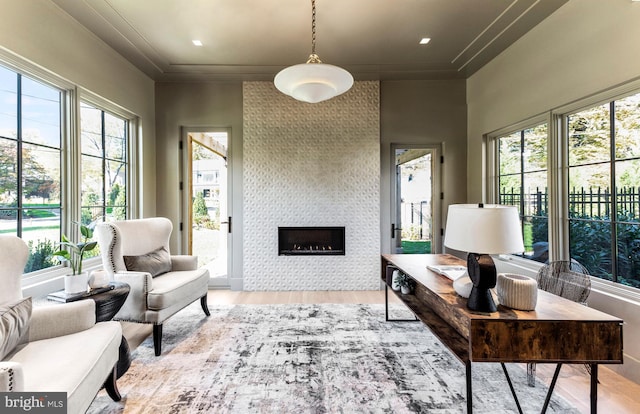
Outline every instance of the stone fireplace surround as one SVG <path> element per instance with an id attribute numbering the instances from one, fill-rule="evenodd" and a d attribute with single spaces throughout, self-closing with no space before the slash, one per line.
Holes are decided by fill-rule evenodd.
<path id="1" fill-rule="evenodd" d="M 379 81 L 355 82 L 353 88 L 342 96 L 317 104 L 308 104 L 296 101 L 278 92 L 271 82 L 243 82 L 243 213 L 244 219 L 243 254 L 243 290 L 370 290 L 379 288 L 380 244 L 380 143 L 379 120 Z M 299 227 L 345 227 L 345 255 L 291 256 L 278 254 L 278 227 Z"/>

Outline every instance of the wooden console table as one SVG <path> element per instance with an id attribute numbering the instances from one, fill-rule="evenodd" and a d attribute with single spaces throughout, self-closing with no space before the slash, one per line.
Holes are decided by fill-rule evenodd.
<path id="1" fill-rule="evenodd" d="M 623 363 L 622 320 L 612 316 L 540 290 L 535 311 L 520 311 L 500 306 L 495 313 L 479 313 L 466 308 L 466 300 L 455 293 L 451 280 L 428 269 L 426 265 L 465 265 L 464 261 L 451 255 L 396 254 L 382 256 L 382 278 L 385 283 L 385 301 L 388 321 L 388 293 L 391 282 L 389 269 L 398 269 L 415 280 L 416 286 L 413 294 L 405 295 L 394 292 L 400 299 L 457 357 L 466 366 L 467 412 L 472 413 L 471 362 L 501 362 L 519 411 L 522 412 L 504 363 L 558 363 L 542 412 L 546 411 L 562 363 L 590 364 L 591 370 L 591 413 L 597 413 L 597 386 L 598 364 L 619 364 Z"/>

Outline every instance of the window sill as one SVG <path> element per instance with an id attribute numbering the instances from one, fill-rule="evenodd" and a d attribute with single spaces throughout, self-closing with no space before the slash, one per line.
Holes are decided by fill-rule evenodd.
<path id="1" fill-rule="evenodd" d="M 640 289 L 635 288 L 595 277 L 591 276 L 592 289 L 601 293 L 631 302 L 640 305 Z M 521 271 L 525 275 L 536 278 L 538 270 L 544 266 L 544 264 L 516 256 L 508 255 L 499 255 L 494 258 L 499 272 L 501 267 L 507 267 L 509 272 Z"/>
<path id="2" fill-rule="evenodd" d="M 33 297 L 42 297 L 54 291 L 59 290 L 64 288 L 64 280 L 63 276 L 67 275 L 71 273 L 69 267 L 59 266 L 35 272 L 23 277 L 22 282 L 22 293 L 24 297 L 30 296 Z M 89 259 L 83 263 L 83 270 L 89 272 L 102 268 L 102 263 L 100 257 Z"/>

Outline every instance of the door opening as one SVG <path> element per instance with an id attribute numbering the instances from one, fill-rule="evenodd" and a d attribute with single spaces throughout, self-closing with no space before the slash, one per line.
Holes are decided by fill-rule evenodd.
<path id="1" fill-rule="evenodd" d="M 395 165 L 395 180 L 392 214 L 391 245 L 394 252 L 409 254 L 430 253 L 434 252 L 434 236 L 433 232 L 434 222 L 434 149 L 424 148 L 404 148 L 396 147 L 393 152 Z"/>
<path id="2" fill-rule="evenodd" d="M 229 194 L 227 169 L 228 165 L 228 132 L 188 132 L 189 190 L 190 195 L 188 249 L 190 254 L 198 256 L 198 264 L 208 268 L 213 285 L 228 285 L 230 233 L 230 218 L 228 214 L 228 206 Z"/>

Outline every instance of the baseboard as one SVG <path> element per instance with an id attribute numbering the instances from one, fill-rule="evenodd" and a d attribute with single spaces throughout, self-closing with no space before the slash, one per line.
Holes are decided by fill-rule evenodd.
<path id="1" fill-rule="evenodd" d="M 229 286 L 232 291 L 243 291 L 243 279 L 241 278 L 229 278 Z"/>
<path id="2" fill-rule="evenodd" d="M 208 284 L 209 289 L 229 289 L 229 286 L 230 287 L 228 278 L 210 278 Z"/>
<path id="3" fill-rule="evenodd" d="M 636 383 L 636 384 L 640 384 L 640 361 L 626 354 L 623 355 L 624 363 L 620 365 L 604 365 L 608 368 L 622 376 Z"/>

